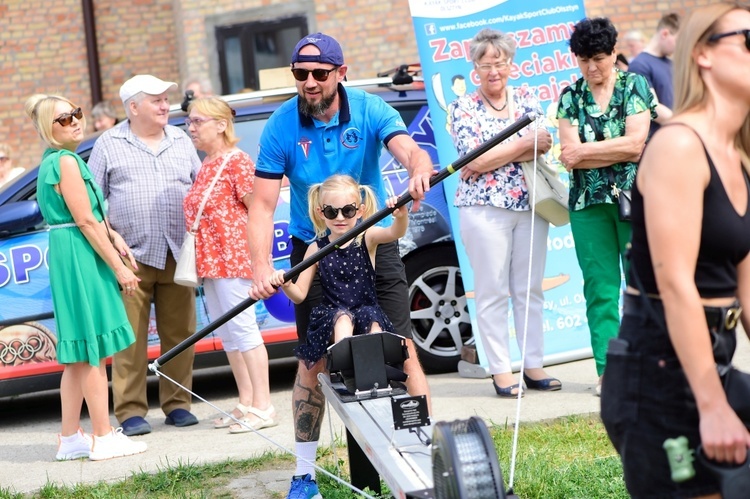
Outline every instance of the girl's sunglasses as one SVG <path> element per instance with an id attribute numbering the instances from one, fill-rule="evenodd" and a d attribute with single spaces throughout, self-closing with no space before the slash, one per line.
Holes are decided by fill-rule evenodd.
<path id="1" fill-rule="evenodd" d="M 330 73 L 338 69 L 338 67 L 335 67 L 331 69 L 324 69 L 320 68 L 312 70 L 308 70 L 300 68 L 292 68 L 292 73 L 294 77 L 297 81 L 305 81 L 308 79 L 308 75 L 312 73 L 314 79 L 319 82 L 323 82 L 327 81 Z"/>
<path id="2" fill-rule="evenodd" d="M 79 107 L 68 113 L 65 113 L 53 120 L 53 124 L 57 122 L 64 127 L 71 125 L 74 118 L 78 120 L 82 120 L 83 114 L 82 109 Z"/>
<path id="3" fill-rule="evenodd" d="M 321 210 L 325 218 L 329 220 L 335 220 L 340 211 L 344 218 L 349 219 L 353 218 L 357 214 L 358 209 L 355 203 L 338 208 L 333 207 L 329 205 L 323 205 Z"/>
<path id="4" fill-rule="evenodd" d="M 738 35 L 744 35 L 745 39 L 745 44 L 746 48 L 750 51 L 750 29 L 743 29 L 730 32 L 711 35 L 708 39 L 709 42 L 715 42 L 723 38 Z"/>

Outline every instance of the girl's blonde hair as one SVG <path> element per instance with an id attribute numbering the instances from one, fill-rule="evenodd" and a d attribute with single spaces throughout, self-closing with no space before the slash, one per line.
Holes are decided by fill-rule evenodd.
<path id="1" fill-rule="evenodd" d="M 191 102 L 188 108 L 188 113 L 194 110 L 201 114 L 217 120 L 225 120 L 227 124 L 224 133 L 224 141 L 227 146 L 232 147 L 241 140 L 235 135 L 234 120 L 233 122 L 235 111 L 223 100 L 216 97 L 197 98 Z"/>
<path id="2" fill-rule="evenodd" d="M 26 102 L 24 108 L 26 113 L 30 118 L 41 139 L 50 147 L 58 149 L 63 145 L 53 138 L 53 121 L 55 118 L 55 106 L 58 101 L 64 102 L 68 104 L 74 109 L 79 107 L 66 98 L 58 95 L 36 94 L 30 97 Z M 80 121 L 82 129 L 86 130 L 86 120 L 85 115 Z"/>
<path id="3" fill-rule="evenodd" d="M 359 185 L 355 179 L 347 175 L 338 174 L 330 177 L 323 182 L 311 186 L 308 192 L 308 197 L 309 203 L 308 212 L 315 229 L 316 237 L 320 238 L 325 236 L 328 230 L 322 217 L 317 210 L 322 207 L 321 200 L 324 194 L 329 192 L 346 193 L 350 193 L 352 197 L 359 200 L 358 205 L 364 204 L 363 218 L 368 218 L 378 211 L 378 205 L 376 196 L 373 190 L 368 186 Z"/>
<path id="4" fill-rule="evenodd" d="M 717 32 L 719 23 L 722 17 L 734 10 L 743 10 L 750 11 L 747 3 L 725 1 L 698 8 L 693 11 L 682 25 L 678 35 L 674 57 L 674 89 L 675 93 L 674 106 L 675 114 L 705 106 L 708 100 L 708 90 L 701 76 L 701 71 L 694 57 L 696 48 L 712 44 L 708 39 Z M 736 140 L 736 144 L 739 150 L 747 157 L 750 152 L 750 114 L 745 119 Z"/>

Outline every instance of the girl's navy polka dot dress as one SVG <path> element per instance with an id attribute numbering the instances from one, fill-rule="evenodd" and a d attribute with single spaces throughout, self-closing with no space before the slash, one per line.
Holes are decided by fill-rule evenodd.
<path id="1" fill-rule="evenodd" d="M 321 303 L 312 310 L 307 335 L 307 343 L 299 345 L 295 350 L 296 356 L 310 365 L 322 358 L 332 340 L 334 323 L 343 313 L 353 318 L 355 335 L 368 333 L 373 322 L 378 322 L 382 331 L 394 331 L 393 325 L 377 302 L 375 283 L 375 271 L 372 265 L 363 236 L 345 248 L 338 248 L 321 260 L 318 266 L 318 274 L 321 284 L 323 297 Z M 317 241 L 318 247 L 322 248 L 329 243 L 329 237 L 324 237 Z"/>

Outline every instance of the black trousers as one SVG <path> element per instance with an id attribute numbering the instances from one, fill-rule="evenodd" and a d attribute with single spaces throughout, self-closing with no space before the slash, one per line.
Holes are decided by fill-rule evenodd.
<path id="1" fill-rule="evenodd" d="M 698 410 L 686 377 L 673 348 L 665 326 L 664 310 L 659 300 L 647 299 L 650 306 L 640 297 L 626 295 L 623 317 L 618 337 L 610 342 L 601 397 L 601 417 L 608 434 L 622 460 L 625 482 L 629 493 L 633 498 L 688 497 L 719 493 L 719 483 L 698 461 L 692 462 L 696 472 L 692 479 L 679 483 L 672 481 L 669 463 L 663 444 L 667 439 L 685 436 L 691 449 L 695 450 L 700 442 Z M 734 328 L 728 329 L 722 326 L 726 318 L 714 308 L 707 308 L 706 313 L 711 333 L 720 342 L 714 341 L 715 357 L 728 357 L 730 363 L 736 339 Z"/>

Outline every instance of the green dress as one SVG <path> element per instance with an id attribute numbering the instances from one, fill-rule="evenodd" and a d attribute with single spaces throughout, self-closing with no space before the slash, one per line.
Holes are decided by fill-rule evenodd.
<path id="1" fill-rule="evenodd" d="M 75 153 L 65 150 L 48 149 L 44 154 L 40 167 L 37 184 L 37 200 L 45 221 L 50 224 L 48 258 L 50 281 L 57 333 L 57 360 L 62 364 L 85 362 L 98 367 L 100 360 L 126 348 L 134 342 L 134 333 L 127 317 L 114 272 L 95 251 L 78 227 L 75 226 L 73 218 L 62 196 L 54 188 L 60 181 L 60 160 L 63 155 L 69 155 L 75 158 L 85 183 L 91 205 L 96 219 L 101 221 L 104 215 L 101 192 L 85 162 Z"/>

